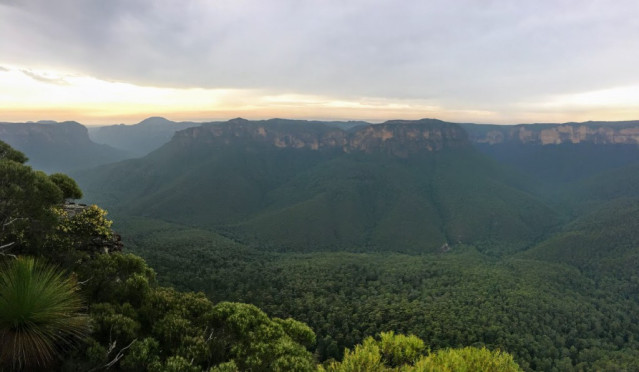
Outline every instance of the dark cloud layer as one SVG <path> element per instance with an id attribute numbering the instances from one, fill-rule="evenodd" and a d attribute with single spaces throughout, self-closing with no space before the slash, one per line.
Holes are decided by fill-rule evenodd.
<path id="1" fill-rule="evenodd" d="M 34 68 L 44 66 L 91 75 L 99 78 L 154 86 L 220 88 L 246 88 L 345 97 L 359 96 L 432 100 L 450 107 L 487 108 L 537 100 L 546 95 L 572 93 L 639 84 L 639 76 L 635 71 L 639 61 L 639 1 L 555 0 L 551 1 L 469 0 L 392 1 L 388 0 L 276 0 L 272 1 L 66 0 L 0 0 L 0 63 Z"/>

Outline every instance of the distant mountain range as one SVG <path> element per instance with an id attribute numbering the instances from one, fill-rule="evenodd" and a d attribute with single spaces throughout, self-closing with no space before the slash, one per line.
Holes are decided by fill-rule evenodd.
<path id="1" fill-rule="evenodd" d="M 150 117 L 134 125 L 124 125 L 124 124 L 95 127 L 89 127 L 89 135 L 94 142 L 101 144 L 105 144 L 123 151 L 129 154 L 133 157 L 141 157 L 158 148 L 168 142 L 173 136 L 175 132 L 184 129 L 201 125 L 203 123 L 189 122 L 174 122 L 161 117 Z M 333 122 L 307 122 L 311 124 L 319 123 L 347 130 L 357 126 L 368 125 L 369 123 L 358 121 L 343 122 L 335 121 Z M 207 122 L 208 126 L 223 123 L 221 122 Z"/>
<path id="2" fill-rule="evenodd" d="M 176 131 L 199 125 L 201 123 L 189 122 L 174 122 L 161 117 L 150 117 L 134 125 L 124 125 L 124 124 L 93 127 L 89 127 L 89 135 L 94 142 L 111 146 L 127 153 L 132 157 L 141 157 L 158 148 L 169 141 Z"/>
<path id="3" fill-rule="evenodd" d="M 254 122 L 235 119 L 221 124 L 205 124 L 178 132 L 169 143 L 145 157 L 102 167 L 76 175 L 87 194 L 118 213 L 147 216 L 215 229 L 243 241 L 280 250 L 376 250 L 414 252 L 436 251 L 449 244 L 472 243 L 489 247 L 506 246 L 510 249 L 521 249 L 535 241 L 559 222 L 561 216 L 531 192 L 534 182 L 519 174 L 513 174 L 473 148 L 465 130 L 461 126 L 436 120 L 392 121 L 376 125 L 359 126 L 348 131 L 322 124 L 278 119 Z"/>
<path id="4" fill-rule="evenodd" d="M 255 122 L 242 119 L 210 123 L 172 122 L 162 118 L 150 118 L 134 126 L 117 125 L 91 129 L 92 139 L 113 145 L 96 144 L 89 139 L 86 128 L 77 123 L 0 123 L 0 138 L 28 155 L 34 167 L 50 171 L 70 171 L 104 165 L 74 174 L 88 198 L 121 215 L 145 216 L 212 229 L 229 237 L 267 249 L 301 251 L 324 250 L 430 252 L 458 244 L 472 244 L 495 254 L 524 250 L 552 236 L 583 230 L 580 219 L 599 212 L 609 216 L 610 204 L 624 211 L 624 201 L 639 198 L 639 122 L 599 122 L 505 126 L 449 123 L 432 119 L 371 124 L 363 122 L 322 122 L 276 119 Z M 119 162 L 126 157 L 142 157 Z"/>
<path id="5" fill-rule="evenodd" d="M 114 162 L 130 157 L 127 153 L 109 146 L 97 144 L 89 139 L 87 128 L 77 122 L 69 121 L 68 122 L 6 123 L 0 123 L 0 139 L 28 156 L 29 160 L 28 164 L 35 168 L 49 173 L 58 172 L 66 172 L 93 167 L 97 165 Z"/>

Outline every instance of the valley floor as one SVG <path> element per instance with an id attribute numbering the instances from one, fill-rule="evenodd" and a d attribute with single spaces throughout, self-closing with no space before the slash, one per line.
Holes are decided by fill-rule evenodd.
<path id="1" fill-rule="evenodd" d="M 560 371 L 614 368 L 623 365 L 631 369 L 639 367 L 639 325 L 633 315 L 639 313 L 639 280 L 606 274 L 596 275 L 567 264 L 544 261 L 517 254 L 499 258 L 485 256 L 472 246 L 457 245 L 449 252 L 438 254 L 410 255 L 386 253 L 348 253 L 324 252 L 303 254 L 266 252 L 244 246 L 212 232 L 145 218 L 117 218 L 117 228 L 124 237 L 126 247 L 145 258 L 157 272 L 160 282 L 185 290 L 202 291 L 214 301 L 237 301 L 255 304 L 270 315 L 283 318 L 292 317 L 306 323 L 316 332 L 318 341 L 316 353 L 321 361 L 331 358 L 340 359 L 345 348 L 361 342 L 365 337 L 387 331 L 417 335 L 432 349 L 450 347 L 481 346 L 509 351 L 524 370 Z"/>

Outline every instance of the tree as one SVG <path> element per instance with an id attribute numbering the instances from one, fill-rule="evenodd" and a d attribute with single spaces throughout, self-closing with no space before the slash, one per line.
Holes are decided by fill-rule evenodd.
<path id="1" fill-rule="evenodd" d="M 294 340 L 299 339 L 306 343 L 314 343 L 315 335 L 304 323 L 285 320 L 272 320 L 262 311 L 253 305 L 237 303 L 223 302 L 214 307 L 211 313 L 211 324 L 214 331 L 214 351 L 220 354 L 215 357 L 220 362 L 235 362 L 239 370 L 264 371 L 310 371 L 314 370 L 312 354 L 303 346 Z"/>
<path id="2" fill-rule="evenodd" d="M 339 372 L 390 371 L 413 372 L 421 371 L 444 372 L 467 371 L 514 372 L 521 371 L 510 354 L 481 348 L 468 347 L 461 349 L 447 349 L 437 351 L 426 356 L 422 354 L 425 348 L 423 341 L 415 336 L 396 335 L 392 332 L 385 333 L 381 332 L 379 341 L 369 336 L 361 345 L 356 345 L 353 351 L 347 349 L 342 362 L 331 362 L 325 367 L 319 365 L 319 372 Z"/>
<path id="3" fill-rule="evenodd" d="M 10 247 L 16 252 L 32 252 L 40 246 L 47 232 L 54 228 L 57 218 L 51 207 L 63 203 L 63 192 L 42 172 L 34 171 L 29 167 L 12 160 L 0 159 L 0 246 Z"/>
<path id="4" fill-rule="evenodd" d="M 0 160 L 8 160 L 16 162 L 22 164 L 28 161 L 28 158 L 21 152 L 14 149 L 6 143 L 0 140 Z"/>
<path id="5" fill-rule="evenodd" d="M 44 244 L 41 254 L 66 268 L 70 267 L 87 260 L 92 256 L 102 253 L 110 253 L 120 251 L 122 245 L 117 234 L 111 230 L 112 221 L 106 217 L 107 212 L 95 205 L 84 207 L 80 212 L 71 213 L 63 207 L 52 208 L 58 218 L 58 223 L 54 230 L 50 232 Z"/>
<path id="6" fill-rule="evenodd" d="M 60 173 L 56 173 L 49 176 L 49 179 L 62 191 L 64 199 L 78 199 L 82 198 L 82 191 L 74 180 L 70 177 L 64 174 Z"/>
<path id="7" fill-rule="evenodd" d="M 484 348 L 466 347 L 459 349 L 443 349 L 431 354 L 427 357 L 422 358 L 414 365 L 415 371 L 439 371 L 443 372 L 466 371 L 508 372 L 517 372 L 521 370 L 510 354 L 499 350 L 493 351 Z"/>
<path id="8" fill-rule="evenodd" d="M 6 262 L 0 271 L 0 346 L 0 365 L 16 371 L 28 369 L 43 369 L 51 365 L 56 357 L 85 337 L 88 332 L 88 317 L 80 312 L 84 306 L 76 290 L 76 282 L 70 278 L 65 278 L 61 272 L 30 257 L 20 257 Z"/>
<path id="9" fill-rule="evenodd" d="M 10 250 L 14 253 L 33 251 L 40 246 L 46 233 L 54 227 L 57 218 L 50 207 L 63 202 L 63 192 L 45 173 L 33 170 L 24 164 L 27 160 L 26 156 L 0 140 L 0 254 L 5 254 Z"/>

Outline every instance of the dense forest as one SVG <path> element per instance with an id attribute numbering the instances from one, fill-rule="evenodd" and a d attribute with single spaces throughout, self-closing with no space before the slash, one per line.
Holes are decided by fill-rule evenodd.
<path id="1" fill-rule="evenodd" d="M 24 165 L 28 158 L 0 141 L 0 215 L 2 227 L 0 244 L 0 371 L 62 370 L 67 371 L 108 370 L 137 371 L 362 371 L 475 370 L 518 371 L 519 367 L 508 353 L 472 347 L 431 351 L 419 337 L 385 332 L 363 339 L 363 343 L 345 351 L 342 360 L 325 360 L 313 353 L 317 344 L 315 332 L 307 325 L 294 319 L 269 316 L 256 306 L 238 302 L 214 301 L 202 293 L 186 292 L 157 285 L 155 272 L 140 257 L 121 251 L 122 246 L 103 210 L 96 206 L 78 206 L 67 202 L 81 197 L 82 193 L 75 181 L 63 174 L 48 175 Z"/>
<path id="2" fill-rule="evenodd" d="M 639 281 L 633 272 L 607 271 L 587 271 L 559 261 L 548 255 L 543 261 L 530 256 L 540 254 L 541 246 L 532 251 L 501 258 L 487 256 L 471 246 L 457 246 L 449 252 L 418 255 L 390 253 L 324 253 L 298 254 L 265 252 L 245 247 L 209 231 L 140 218 L 134 218 L 119 225 L 126 236 L 127 246 L 144 257 L 157 269 L 161 282 L 185 290 L 201 290 L 214 300 L 229 300 L 253 303 L 274 316 L 295 318 L 308 324 L 317 334 L 316 354 L 320 359 L 341 358 L 345 347 L 352 347 L 369 335 L 392 331 L 420 336 L 432 349 L 473 346 L 507 350 L 524 370 L 633 370 L 638 368 L 639 348 L 636 337 L 639 331 L 635 316 L 639 310 Z M 553 240 L 572 238 L 574 232 L 559 235 Z M 595 265 L 599 258 L 593 257 L 584 264 Z M 633 265 L 624 258 L 619 258 L 628 267 Z M 592 236 L 600 235 L 598 231 L 591 231 Z"/>

